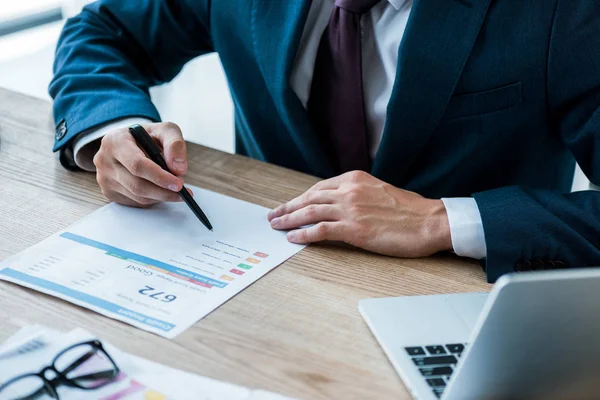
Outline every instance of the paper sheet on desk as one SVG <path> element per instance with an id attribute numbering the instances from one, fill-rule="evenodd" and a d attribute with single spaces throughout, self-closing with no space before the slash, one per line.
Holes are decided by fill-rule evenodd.
<path id="1" fill-rule="evenodd" d="M 208 231 L 193 215 L 184 203 L 161 204 L 148 209 L 138 209 L 110 204 L 89 215 L 65 230 L 0 263 L 0 278 L 58 297 L 105 315 L 168 338 L 173 338 L 303 248 L 287 241 L 284 232 L 273 231 L 267 220 L 268 209 L 202 189 L 193 188 L 196 199 L 214 226 L 214 232 Z"/>
<path id="2" fill-rule="evenodd" d="M 62 387 L 58 388 L 61 399 L 72 400 L 226 400 L 292 400 L 276 393 L 254 390 L 170 368 L 145 359 L 128 354 L 103 341 L 103 345 L 123 373 L 117 382 L 97 391 L 84 391 Z M 65 334 L 37 325 L 24 328 L 8 340 L 5 345 L 36 333 L 42 335 L 48 345 L 44 348 L 36 350 L 10 360 L 11 368 L 0 368 L 0 382 L 4 382 L 13 377 L 22 374 L 40 370 L 51 362 L 56 354 L 70 345 L 97 338 L 83 329 L 77 329 Z M 4 362 L 0 361 L 0 367 Z"/>

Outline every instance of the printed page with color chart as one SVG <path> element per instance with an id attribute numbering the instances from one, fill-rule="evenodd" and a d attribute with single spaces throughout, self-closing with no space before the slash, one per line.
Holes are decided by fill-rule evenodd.
<path id="1" fill-rule="evenodd" d="M 206 229 L 184 203 L 163 203 L 147 209 L 137 209 L 114 204 L 107 205 L 64 230 L 0 263 L 0 278 L 58 297 L 107 316 L 168 338 L 173 338 L 300 250 L 305 246 L 288 243 L 285 233 L 273 230 L 267 220 L 268 209 L 246 202 L 198 188 L 192 187 L 197 202 L 207 215 L 215 229 L 212 233 Z"/>

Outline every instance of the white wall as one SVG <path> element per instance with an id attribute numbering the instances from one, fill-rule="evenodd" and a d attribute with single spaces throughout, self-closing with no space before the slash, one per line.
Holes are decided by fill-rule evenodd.
<path id="1" fill-rule="evenodd" d="M 171 83 L 151 89 L 151 96 L 160 113 L 163 120 L 176 122 L 181 128 L 187 140 L 225 151 L 234 152 L 234 136 L 233 105 L 227 83 L 226 78 L 217 55 L 211 54 L 194 60 L 186 65 L 182 72 Z"/>
<path id="2" fill-rule="evenodd" d="M 209 55 L 197 59 L 188 64 L 177 78 L 168 84 L 152 89 L 151 94 L 163 120 L 176 122 L 182 129 L 187 140 L 232 153 L 234 149 L 233 118 L 233 106 L 223 71 L 217 55 Z M 46 26 L 0 38 L 0 86 L 24 93 L 35 97 L 51 100 L 46 90 L 52 76 L 52 65 L 56 43 L 63 23 L 54 23 Z"/>

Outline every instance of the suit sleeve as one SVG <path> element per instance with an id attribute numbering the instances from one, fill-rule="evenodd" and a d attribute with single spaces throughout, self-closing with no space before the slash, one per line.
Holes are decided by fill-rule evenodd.
<path id="1" fill-rule="evenodd" d="M 487 257 L 482 261 L 490 282 L 495 282 L 502 274 L 517 271 L 574 267 L 600 266 L 600 192 L 590 191 L 566 194 L 524 187 L 507 187 L 474 195 L 481 213 L 487 248 Z M 549 117 L 565 144 L 569 148 L 592 183 L 600 185 L 600 9 L 596 2 L 574 2 L 566 0 L 558 0 L 549 51 L 547 88 Z"/>
<path id="2" fill-rule="evenodd" d="M 54 66 L 54 77 L 49 87 L 50 94 L 54 100 L 54 118 L 58 126 L 53 150 L 58 151 L 69 145 L 79 133 L 117 119 L 128 117 L 143 117 L 157 122 L 160 117 L 149 96 L 149 88 L 170 81 L 178 74 L 186 62 L 196 57 L 213 51 L 209 23 L 210 0 L 100 0 L 85 7 L 79 15 L 68 20 L 63 30 L 57 47 Z"/>

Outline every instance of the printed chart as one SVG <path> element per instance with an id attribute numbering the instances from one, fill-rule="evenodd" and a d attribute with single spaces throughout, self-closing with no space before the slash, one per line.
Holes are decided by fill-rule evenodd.
<path id="1" fill-rule="evenodd" d="M 194 193 L 203 200 L 202 207 L 207 210 L 215 228 L 214 232 L 207 232 L 182 203 L 166 204 L 143 210 L 111 204 L 91 214 L 79 222 L 0 264 L 0 279 L 11 281 L 64 299 L 97 312 L 169 338 L 173 338 L 304 247 L 286 242 L 285 233 L 272 230 L 266 218 L 267 209 L 211 192 L 195 188 Z"/>

